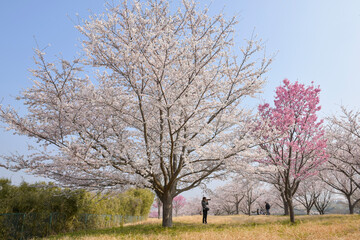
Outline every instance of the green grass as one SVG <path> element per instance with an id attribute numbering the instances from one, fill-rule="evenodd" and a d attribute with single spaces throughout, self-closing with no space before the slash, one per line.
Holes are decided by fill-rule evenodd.
<path id="1" fill-rule="evenodd" d="M 294 225 L 289 222 L 288 217 L 280 216 L 239 216 L 209 216 L 209 224 L 205 225 L 200 223 L 202 216 L 182 217 L 174 219 L 173 227 L 169 228 L 163 228 L 160 221 L 152 219 L 140 224 L 107 229 L 86 230 L 49 237 L 48 239 L 116 239 L 215 239 L 219 239 L 223 240 L 232 239 L 300 239 L 360 239 L 360 215 L 336 215 L 314 216 L 297 216 Z"/>
<path id="2" fill-rule="evenodd" d="M 89 230 L 83 230 L 71 233 L 63 234 L 58 235 L 50 237 L 49 239 L 57 239 L 61 237 L 71 237 L 75 238 L 92 235 L 92 236 L 111 235 L 117 236 L 136 235 L 160 235 L 165 234 L 170 236 L 174 236 L 180 233 L 187 232 L 198 232 L 205 231 L 208 229 L 214 228 L 222 231 L 232 226 L 227 225 L 211 224 L 208 225 L 174 222 L 173 227 L 169 228 L 165 228 L 161 226 L 162 225 L 157 223 L 151 224 L 147 223 L 143 224 L 127 226 L 122 227 L 105 229 Z"/>

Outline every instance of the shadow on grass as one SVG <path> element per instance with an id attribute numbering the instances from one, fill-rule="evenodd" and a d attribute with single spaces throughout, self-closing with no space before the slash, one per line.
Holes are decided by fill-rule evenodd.
<path id="1" fill-rule="evenodd" d="M 220 223 L 208 224 L 206 225 L 198 223 L 192 223 L 174 222 L 172 228 L 164 228 L 160 223 L 148 223 L 105 229 L 84 230 L 71 233 L 68 233 L 49 237 L 49 239 L 56 239 L 67 236 L 68 237 L 75 238 L 85 236 L 96 236 L 103 235 L 120 236 L 124 237 L 128 235 L 135 236 L 144 236 L 165 234 L 168 236 L 175 236 L 180 233 L 202 232 L 210 230 L 215 231 L 224 231 L 233 228 L 253 228 L 257 227 L 276 224 L 277 225 L 297 226 L 303 223 L 310 222 L 321 222 L 321 224 L 334 224 L 334 220 L 344 219 L 345 216 L 359 218 L 359 216 L 354 216 L 344 215 L 340 216 L 334 215 L 326 216 L 307 216 L 299 217 L 294 223 L 290 223 L 290 221 L 283 218 L 279 218 L 274 221 L 264 222 Z"/>
<path id="2" fill-rule="evenodd" d="M 49 237 L 49 239 L 57 239 L 64 236 L 73 237 L 79 237 L 87 235 L 95 236 L 100 235 L 125 236 L 132 234 L 132 236 L 137 235 L 155 235 L 164 234 L 172 236 L 184 232 L 200 232 L 210 228 L 214 228 L 214 225 L 209 224 L 209 225 L 198 224 L 188 223 L 184 223 L 174 222 L 173 227 L 169 228 L 165 228 L 160 224 L 149 223 L 134 225 L 112 228 L 105 229 L 83 230 Z M 218 224 L 215 225 L 218 227 Z"/>
<path id="3" fill-rule="evenodd" d="M 91 235 L 92 236 L 108 235 L 115 236 L 125 236 L 130 235 L 135 236 L 137 235 L 142 237 L 152 235 L 160 235 L 164 234 L 168 236 L 175 236 L 181 233 L 201 232 L 210 230 L 215 231 L 226 231 L 227 229 L 238 228 L 254 228 L 258 226 L 262 226 L 272 224 L 289 224 L 289 222 L 283 221 L 275 221 L 277 222 L 254 223 L 240 223 L 208 224 L 206 225 L 202 224 L 186 223 L 174 222 L 173 227 L 169 228 L 165 228 L 160 224 L 149 223 L 143 224 L 112 228 L 104 229 L 84 230 L 48 237 L 51 239 L 57 239 L 64 236 L 75 238 L 78 237 L 87 236 Z"/>

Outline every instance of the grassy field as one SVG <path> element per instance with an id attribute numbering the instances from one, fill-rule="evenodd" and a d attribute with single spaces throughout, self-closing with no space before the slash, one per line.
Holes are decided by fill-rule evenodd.
<path id="1" fill-rule="evenodd" d="M 201 215 L 197 216 L 191 216 L 174 218 L 174 226 L 171 228 L 162 228 L 160 219 L 150 219 L 139 224 L 110 229 L 81 231 L 68 234 L 55 236 L 47 239 L 59 239 L 63 240 L 78 239 L 87 240 L 102 239 L 106 240 L 125 239 L 195 239 L 217 240 L 240 239 L 253 240 L 302 239 L 310 240 L 321 239 L 349 239 L 353 240 L 360 239 L 360 215 L 335 215 L 313 216 L 296 216 L 296 224 L 290 224 L 288 218 L 283 216 L 245 216 L 241 215 L 229 216 L 209 216 L 207 225 L 201 224 Z"/>

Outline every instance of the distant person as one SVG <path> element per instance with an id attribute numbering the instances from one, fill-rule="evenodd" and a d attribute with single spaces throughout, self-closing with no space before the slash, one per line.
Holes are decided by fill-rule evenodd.
<path id="1" fill-rule="evenodd" d="M 208 203 L 208 199 L 205 198 L 207 197 L 203 197 L 201 204 L 202 204 L 203 214 L 203 224 L 207 224 L 207 214 L 209 210 Z"/>
<path id="2" fill-rule="evenodd" d="M 260 215 L 265 215 L 265 212 L 263 207 L 261 207 L 260 210 Z"/>
<path id="3" fill-rule="evenodd" d="M 270 204 L 267 202 L 265 202 L 266 215 L 270 215 Z"/>

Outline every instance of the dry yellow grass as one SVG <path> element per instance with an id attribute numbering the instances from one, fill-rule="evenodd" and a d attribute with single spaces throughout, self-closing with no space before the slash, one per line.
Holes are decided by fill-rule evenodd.
<path id="1" fill-rule="evenodd" d="M 201 216 L 191 216 L 174 218 L 174 227 L 166 229 L 161 227 L 161 221 L 157 219 L 150 219 L 139 225 L 125 226 L 122 228 L 118 228 L 103 230 L 96 230 L 76 233 L 62 237 L 58 236 L 54 239 L 68 240 L 72 239 L 91 240 L 140 239 L 148 240 L 153 239 L 159 240 L 172 239 L 182 239 L 197 240 L 201 239 L 212 240 L 230 240 L 234 239 L 259 240 L 275 240 L 282 239 L 313 240 L 324 239 L 329 240 L 342 239 L 355 240 L 360 239 L 360 215 L 338 215 L 312 216 L 296 216 L 297 224 L 289 224 L 288 217 L 278 216 L 248 216 L 238 215 L 236 216 L 209 216 L 208 220 L 209 224 L 205 225 L 201 224 Z"/>

